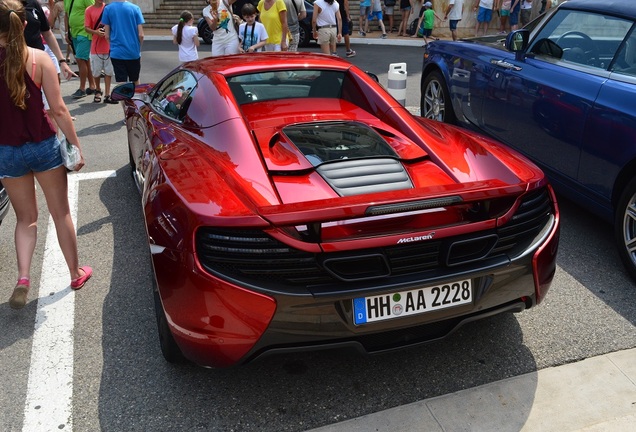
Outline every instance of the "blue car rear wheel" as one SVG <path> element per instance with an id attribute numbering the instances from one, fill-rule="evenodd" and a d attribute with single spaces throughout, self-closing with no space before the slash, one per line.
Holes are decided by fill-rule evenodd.
<path id="1" fill-rule="evenodd" d="M 422 89 L 421 112 L 421 116 L 426 118 L 448 123 L 456 123 L 456 118 L 452 106 L 449 93 L 447 89 L 446 83 L 442 75 L 439 71 L 433 71 L 427 75 L 423 83 Z"/>
<path id="2" fill-rule="evenodd" d="M 615 236 L 620 256 L 623 262 L 631 276 L 636 280 L 636 178 L 634 178 L 627 186 L 623 192 L 616 211 L 615 232 Z"/>

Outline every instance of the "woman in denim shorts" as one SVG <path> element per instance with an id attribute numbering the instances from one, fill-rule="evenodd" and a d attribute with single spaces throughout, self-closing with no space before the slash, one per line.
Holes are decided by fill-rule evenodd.
<path id="1" fill-rule="evenodd" d="M 43 90 L 50 107 L 50 114 L 70 142 L 79 147 L 79 141 L 69 112 L 62 99 L 56 70 L 51 59 L 44 51 L 27 47 L 24 37 L 23 24 L 26 20 L 26 12 L 20 0 L 3 0 L 0 4 L 0 104 L 0 125 L 3 132 L 0 138 L 0 178 L 7 192 L 16 216 L 15 243 L 18 271 L 18 281 L 9 300 L 10 308 L 19 309 L 25 306 L 30 285 L 30 268 L 37 240 L 37 225 L 38 211 L 35 186 L 37 180 L 45 196 L 49 212 L 55 224 L 59 244 L 67 264 L 71 279 L 70 286 L 74 289 L 80 289 L 92 275 L 92 270 L 89 266 L 79 267 L 77 242 L 68 199 L 67 175 L 60 153 L 60 144 L 53 124 L 45 112 L 41 95 Z M 75 170 L 81 169 L 85 162 L 82 157 Z"/>

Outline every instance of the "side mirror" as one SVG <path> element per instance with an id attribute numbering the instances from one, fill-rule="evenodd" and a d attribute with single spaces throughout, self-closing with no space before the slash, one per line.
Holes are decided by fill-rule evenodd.
<path id="1" fill-rule="evenodd" d="M 371 77 L 375 82 L 379 83 L 379 76 L 374 73 L 367 71 L 365 71 L 367 75 Z"/>
<path id="2" fill-rule="evenodd" d="M 130 99 L 135 95 L 135 84 L 131 82 L 121 84 L 117 86 L 112 90 L 111 95 L 111 99 L 116 101 L 120 101 Z"/>
<path id="3" fill-rule="evenodd" d="M 523 54 L 528 47 L 529 39 L 529 31 L 525 29 L 519 29 L 521 30 L 516 30 L 509 33 L 506 39 L 505 44 L 506 49 L 516 54 L 516 59 L 519 60 L 523 59 Z"/>

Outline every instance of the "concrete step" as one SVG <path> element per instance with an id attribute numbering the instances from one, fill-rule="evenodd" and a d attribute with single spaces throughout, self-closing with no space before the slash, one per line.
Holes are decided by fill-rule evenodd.
<path id="1" fill-rule="evenodd" d="M 162 28 L 169 29 L 173 26 L 178 23 L 180 14 L 185 10 L 191 11 L 195 19 L 195 23 L 202 15 L 202 9 L 206 6 L 204 1 L 198 0 L 164 0 L 154 13 L 144 13 L 145 22 L 144 26 L 148 28 Z"/>

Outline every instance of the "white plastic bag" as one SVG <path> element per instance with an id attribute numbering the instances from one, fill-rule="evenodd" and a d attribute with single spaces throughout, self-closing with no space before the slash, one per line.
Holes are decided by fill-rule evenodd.
<path id="1" fill-rule="evenodd" d="M 60 150 L 62 159 L 65 167 L 69 170 L 74 170 L 81 158 L 79 148 L 69 142 L 63 134 L 60 138 Z"/>

